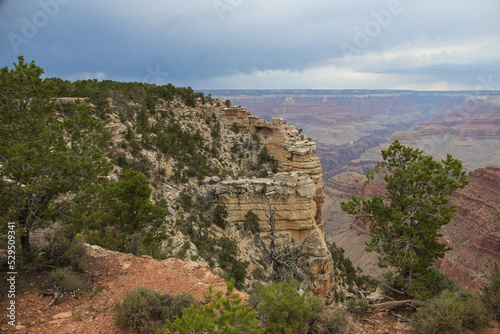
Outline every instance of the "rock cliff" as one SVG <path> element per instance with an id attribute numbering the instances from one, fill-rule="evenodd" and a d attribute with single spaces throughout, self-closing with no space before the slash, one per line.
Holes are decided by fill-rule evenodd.
<path id="1" fill-rule="evenodd" d="M 323 175 L 325 179 L 346 171 L 354 171 L 363 173 L 374 165 L 363 159 L 354 166 L 349 163 L 357 159 L 366 151 L 387 141 L 394 132 L 408 130 L 424 121 L 428 121 L 436 116 L 447 115 L 455 111 L 474 114 L 474 109 L 481 108 L 490 99 L 498 98 L 498 92 L 489 92 L 483 96 L 475 92 L 432 92 L 364 90 L 290 90 L 256 91 L 247 90 L 245 91 L 210 91 L 213 95 L 223 99 L 229 99 L 234 103 L 244 105 L 254 115 L 266 118 L 280 117 L 302 129 L 304 134 L 312 138 L 316 142 L 323 169 Z M 376 153 L 381 152 L 377 148 Z"/>
<path id="2" fill-rule="evenodd" d="M 466 188 L 458 190 L 452 197 L 451 203 L 457 206 L 457 210 L 450 224 L 444 227 L 442 231 L 444 240 L 453 248 L 444 259 L 437 261 L 438 268 L 443 272 L 457 279 L 462 286 L 472 289 L 477 289 L 485 284 L 490 262 L 500 260 L 500 168 L 495 166 L 489 166 L 469 173 L 468 178 L 470 182 Z"/>
<path id="3" fill-rule="evenodd" d="M 249 114 L 245 108 L 227 108 L 222 110 L 221 119 L 225 124 L 235 124 L 240 132 L 247 132 L 258 137 L 260 142 L 278 165 L 279 172 L 267 178 L 246 178 L 221 180 L 217 177 L 206 180 L 202 190 L 204 194 L 213 196 L 227 207 L 229 223 L 242 224 L 246 221 L 245 216 L 250 210 L 259 217 L 259 233 L 264 241 L 271 227 L 266 223 L 270 205 L 275 211 L 276 229 L 280 242 L 292 247 L 303 246 L 303 250 L 308 256 L 306 267 L 314 276 L 312 290 L 315 294 L 326 297 L 334 285 L 334 277 L 332 269 L 332 259 L 324 237 L 321 209 L 324 199 L 322 184 L 321 162 L 317 156 L 315 143 L 302 136 L 294 126 L 286 124 L 282 119 L 272 119 L 270 123 Z"/>

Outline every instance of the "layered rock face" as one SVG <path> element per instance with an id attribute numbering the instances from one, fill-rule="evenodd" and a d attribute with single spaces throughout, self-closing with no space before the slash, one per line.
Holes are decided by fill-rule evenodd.
<path id="1" fill-rule="evenodd" d="M 246 108 L 233 108 L 222 109 L 221 119 L 228 124 L 233 124 L 237 126 L 240 131 L 245 131 L 257 135 L 261 144 L 265 146 L 268 152 L 278 164 L 279 170 L 285 172 L 300 171 L 309 175 L 314 183 L 316 188 L 314 200 L 320 209 L 324 199 L 322 187 L 322 169 L 320 160 L 316 153 L 316 144 L 303 136 L 301 136 L 295 126 L 287 124 L 283 119 L 275 118 L 268 122 L 259 117 L 254 116 L 247 112 Z M 317 210 L 316 216 L 314 217 L 321 230 L 323 223 L 321 217 L 321 210 Z"/>
<path id="2" fill-rule="evenodd" d="M 463 189 L 458 190 L 452 197 L 450 203 L 457 206 L 457 210 L 450 223 L 442 228 L 443 240 L 454 249 L 447 253 L 445 258 L 436 262 L 436 266 L 443 272 L 458 280 L 459 284 L 466 289 L 476 290 L 485 284 L 490 261 L 497 261 L 500 257 L 500 167 L 491 166 L 470 172 L 468 176 L 469 184 Z M 349 200 L 353 196 L 368 197 L 375 194 L 382 195 L 385 189 L 381 180 L 376 180 L 368 186 L 364 185 L 365 177 L 355 173 L 343 173 L 332 178 L 327 181 L 324 188 L 327 195 L 324 207 L 325 230 L 327 239 L 344 248 L 347 256 L 367 274 L 375 276 L 381 272 L 377 265 L 376 254 L 364 252 L 364 243 L 369 239 L 367 226 L 362 225 L 361 221 L 342 212 L 340 208 L 340 202 Z"/>
<path id="3" fill-rule="evenodd" d="M 312 138 L 317 144 L 317 153 L 321 160 L 325 180 L 344 171 L 354 171 L 363 173 L 374 164 L 362 159 L 355 164 L 349 163 L 357 159 L 366 151 L 387 141 L 394 132 L 407 130 L 438 115 L 447 115 L 456 110 L 469 110 L 479 106 L 484 102 L 482 97 L 473 92 L 435 92 L 356 90 L 337 91 L 333 90 L 286 90 L 248 91 L 210 91 L 213 95 L 223 99 L 229 99 L 235 103 L 244 105 L 254 115 L 266 118 L 280 117 L 302 129 L 304 134 Z M 467 102 L 475 95 L 478 101 Z M 498 93 L 490 92 L 489 96 L 496 97 Z"/>
<path id="4" fill-rule="evenodd" d="M 377 147 L 367 150 L 356 160 L 349 163 L 343 170 L 357 171 L 363 173 L 374 165 L 374 161 L 380 160 L 380 150 L 387 148 L 390 143 L 397 139 L 404 145 L 420 148 L 427 154 L 431 155 L 438 160 L 445 159 L 448 153 L 462 161 L 465 169 L 470 171 L 490 165 L 500 165 L 500 101 L 499 97 L 489 96 L 475 102 L 469 107 L 463 106 L 445 115 L 437 116 L 416 126 L 410 130 L 393 133 L 389 141 Z"/>
<path id="5" fill-rule="evenodd" d="M 457 211 L 454 215 L 451 223 L 442 229 L 443 237 L 447 244 L 453 248 L 445 257 L 437 262 L 438 268 L 443 272 L 457 279 L 462 286 L 472 289 L 477 289 L 484 285 L 488 271 L 487 269 L 491 261 L 498 261 L 500 257 L 500 167 L 490 166 L 469 173 L 468 178 L 470 182 L 466 188 L 458 190 L 453 196 L 451 202 L 457 206 Z"/>
<path id="6" fill-rule="evenodd" d="M 245 131 L 258 136 L 261 144 L 265 146 L 271 157 L 276 161 L 281 172 L 273 175 L 269 178 L 222 179 L 212 178 L 203 187 L 203 192 L 215 196 L 218 202 L 226 204 L 229 222 L 242 223 L 246 221 L 245 216 L 250 210 L 259 217 L 261 238 L 265 240 L 270 228 L 267 215 L 273 210 L 279 241 L 293 247 L 303 245 L 303 251 L 308 254 L 307 267 L 314 276 L 312 292 L 325 298 L 334 285 L 333 262 L 324 237 L 321 209 L 324 200 L 320 159 L 316 155 L 316 145 L 300 134 L 295 127 L 287 124 L 281 119 L 272 119 L 271 123 L 251 115 L 243 108 L 226 108 L 219 117 L 227 124 L 236 125 L 240 131 Z"/>

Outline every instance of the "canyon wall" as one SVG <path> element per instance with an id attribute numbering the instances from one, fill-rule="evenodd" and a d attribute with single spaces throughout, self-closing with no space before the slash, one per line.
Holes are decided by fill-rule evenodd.
<path id="1" fill-rule="evenodd" d="M 236 126 L 239 132 L 247 132 L 257 136 L 260 142 L 278 165 L 279 172 L 267 178 L 245 178 L 235 179 L 229 178 L 221 180 L 217 177 L 206 180 L 202 191 L 215 197 L 219 203 L 226 205 L 228 213 L 228 221 L 235 224 L 246 222 L 245 216 L 250 210 L 259 217 L 259 233 L 264 241 L 270 230 L 268 215 L 273 209 L 279 243 L 292 247 L 303 246 L 303 251 L 308 255 L 306 267 L 314 276 L 312 290 L 314 294 L 326 297 L 334 285 L 333 262 L 324 237 L 322 214 L 322 207 L 324 199 L 322 184 L 322 173 L 320 160 L 317 156 L 315 143 L 302 136 L 294 126 L 287 124 L 281 119 L 272 119 L 270 123 L 248 113 L 245 108 L 232 107 L 221 110 L 220 119 L 227 125 Z"/>
<path id="2" fill-rule="evenodd" d="M 500 166 L 500 98 L 495 96 L 486 96 L 473 103 L 470 107 L 459 106 L 446 115 L 440 115 L 421 123 L 409 130 L 394 132 L 389 140 L 383 144 L 367 150 L 356 159 L 347 164 L 342 170 L 363 173 L 373 167 L 375 161 L 380 160 L 380 151 L 387 148 L 397 138 L 403 145 L 415 147 L 423 150 L 425 154 L 431 155 L 437 160 L 445 159 L 447 154 L 451 154 L 455 158 L 461 160 L 465 169 L 470 171 L 490 165 Z"/>
<path id="3" fill-rule="evenodd" d="M 373 166 L 374 162 L 363 160 L 353 163 L 351 162 L 357 159 L 365 152 L 386 142 L 394 132 L 408 130 L 424 121 L 428 121 L 434 117 L 449 114 L 457 110 L 476 108 L 483 103 L 488 94 L 497 97 L 499 93 L 491 92 L 480 96 L 475 92 L 431 92 L 368 90 L 302 90 L 236 91 L 226 90 L 224 91 L 206 91 L 222 99 L 229 99 L 234 103 L 244 105 L 254 115 L 268 119 L 275 117 L 279 117 L 303 129 L 302 134 L 312 138 L 317 145 L 317 153 L 321 160 L 325 180 L 344 171 L 354 171 L 362 173 Z"/>

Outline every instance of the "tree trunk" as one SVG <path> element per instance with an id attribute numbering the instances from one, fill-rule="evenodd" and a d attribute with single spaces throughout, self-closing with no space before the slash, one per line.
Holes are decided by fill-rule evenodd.
<path id="1" fill-rule="evenodd" d="M 412 300 L 392 301 L 384 303 L 368 305 L 369 310 L 370 309 L 377 310 L 383 310 L 381 309 L 388 310 L 404 306 L 408 304 L 418 307 L 424 306 L 427 304 L 423 301 L 417 300 L 414 299 Z"/>

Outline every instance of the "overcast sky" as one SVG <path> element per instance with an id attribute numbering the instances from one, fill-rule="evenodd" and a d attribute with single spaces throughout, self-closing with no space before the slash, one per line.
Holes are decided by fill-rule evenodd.
<path id="1" fill-rule="evenodd" d="M 195 90 L 210 89 L 411 89 L 422 90 L 500 89 L 500 0 L 273 0 L 0 0 L 0 67 L 11 66 L 20 53 L 43 68 L 46 76 L 73 80 L 93 78 L 126 81 L 144 81 L 161 84 L 172 83 L 177 86 L 192 86 Z"/>

